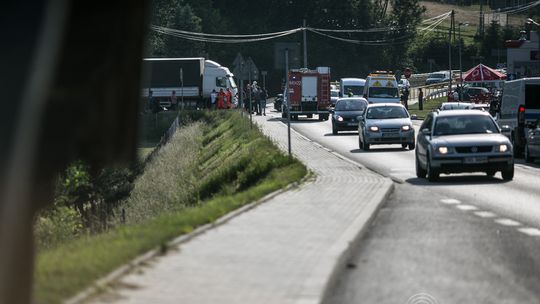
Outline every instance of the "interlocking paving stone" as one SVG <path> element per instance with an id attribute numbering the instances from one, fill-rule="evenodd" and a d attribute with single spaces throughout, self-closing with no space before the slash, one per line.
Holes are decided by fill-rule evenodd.
<path id="1" fill-rule="evenodd" d="M 325 263 L 336 263 L 338 256 L 329 249 L 343 236 L 356 218 L 366 211 L 366 206 L 381 192 L 386 193 L 391 186 L 390 181 L 363 168 L 341 159 L 292 131 L 292 151 L 315 175 L 314 179 L 275 197 L 255 208 L 239 215 L 228 222 L 204 233 L 170 251 L 165 255 L 154 259 L 151 263 L 123 277 L 112 290 L 94 299 L 93 303 L 261 303 L 315 303 L 322 287 L 313 276 L 320 275 L 319 267 Z M 287 152 L 287 128 L 283 123 L 264 117 L 253 117 L 262 130 L 283 150 Z"/>

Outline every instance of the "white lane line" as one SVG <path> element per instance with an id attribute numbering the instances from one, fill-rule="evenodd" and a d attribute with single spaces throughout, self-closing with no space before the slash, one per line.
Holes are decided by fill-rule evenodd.
<path id="1" fill-rule="evenodd" d="M 478 210 L 478 208 L 474 206 L 470 205 L 456 205 L 456 209 L 457 208 L 463 211 L 467 211 Z"/>
<path id="2" fill-rule="evenodd" d="M 540 236 L 540 229 L 534 228 L 520 228 L 517 230 L 529 236 Z"/>
<path id="3" fill-rule="evenodd" d="M 495 220 L 496 223 L 506 226 L 519 226 L 522 224 L 518 222 L 510 219 L 504 218 L 502 218 L 500 219 Z"/>
<path id="4" fill-rule="evenodd" d="M 461 202 L 459 200 L 453 199 L 441 199 L 440 201 L 445 204 L 460 204 Z"/>
<path id="5" fill-rule="evenodd" d="M 487 211 L 478 211 L 474 213 L 474 214 L 482 218 L 492 218 L 498 216 L 495 213 Z"/>

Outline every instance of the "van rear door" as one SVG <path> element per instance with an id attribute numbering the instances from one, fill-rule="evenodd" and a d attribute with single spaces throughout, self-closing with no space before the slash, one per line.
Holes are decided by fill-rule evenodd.
<path id="1" fill-rule="evenodd" d="M 525 84 L 525 123 L 530 122 L 535 122 L 540 116 L 540 84 Z"/>

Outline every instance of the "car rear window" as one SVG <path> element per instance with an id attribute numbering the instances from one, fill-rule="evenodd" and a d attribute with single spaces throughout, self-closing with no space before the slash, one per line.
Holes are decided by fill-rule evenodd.
<path id="1" fill-rule="evenodd" d="M 436 136 L 450 135 L 467 134 L 484 134 L 499 133 L 499 131 L 493 120 L 489 116 L 481 115 L 465 115 L 461 116 L 452 116 L 438 117 L 436 120 L 433 134 Z"/>
<path id="2" fill-rule="evenodd" d="M 347 95 L 349 91 L 350 90 L 353 94 L 354 95 L 358 95 L 358 96 L 362 95 L 364 90 L 364 86 L 354 85 L 344 85 L 344 94 Z"/>
<path id="3" fill-rule="evenodd" d="M 335 110 L 340 111 L 364 111 L 367 106 L 367 102 L 361 99 L 352 99 L 350 100 L 339 100 L 336 105 Z"/>
<path id="4" fill-rule="evenodd" d="M 525 107 L 531 109 L 540 109 L 540 85 L 536 84 L 535 85 L 529 84 L 528 83 L 525 87 Z"/>

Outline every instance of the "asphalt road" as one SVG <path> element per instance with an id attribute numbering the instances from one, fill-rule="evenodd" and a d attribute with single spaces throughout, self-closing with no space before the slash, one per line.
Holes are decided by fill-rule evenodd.
<path id="1" fill-rule="evenodd" d="M 540 202 L 540 164 L 524 164 L 522 160 L 517 160 L 514 181 L 504 182 L 499 173 L 493 178 L 481 173 L 476 174 L 442 175 L 439 182 L 431 183 L 424 179 L 418 179 L 415 174 L 414 151 L 404 150 L 398 145 L 373 146 L 371 151 L 366 152 L 358 149 L 358 136 L 356 132 L 343 132 L 336 136 L 332 135 L 330 121 L 323 121 L 303 119 L 290 124 L 295 130 L 314 141 L 396 181 L 396 190 L 376 218 L 373 226 L 357 250 L 327 303 L 540 303 Z M 280 117 L 280 113 L 269 111 L 267 115 Z M 415 122 L 417 130 L 420 122 Z"/>

